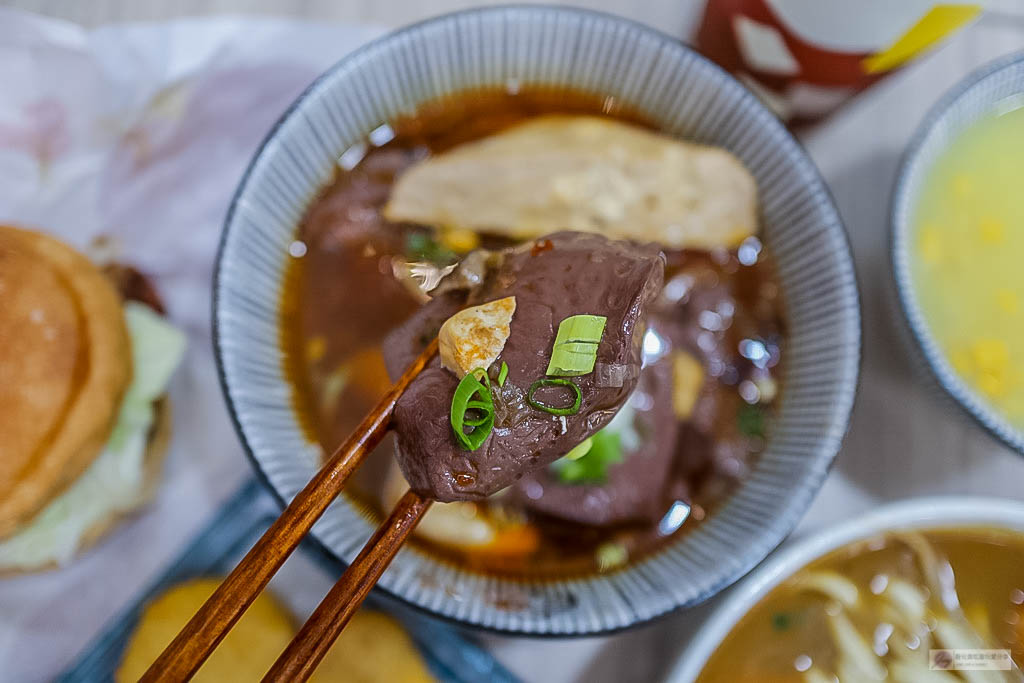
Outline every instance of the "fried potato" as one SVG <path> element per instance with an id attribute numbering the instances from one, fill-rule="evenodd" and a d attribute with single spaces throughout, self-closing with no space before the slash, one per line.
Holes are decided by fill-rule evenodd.
<path id="1" fill-rule="evenodd" d="M 361 610 L 354 616 L 331 649 L 323 659 L 310 679 L 316 683 L 425 683 L 433 680 L 409 636 L 395 619 L 380 612 Z"/>
<path id="2" fill-rule="evenodd" d="M 261 593 L 193 678 L 194 682 L 222 683 L 228 681 L 259 681 L 290 641 L 297 629 L 292 617 L 268 592 Z M 205 578 L 185 582 L 170 589 L 146 606 L 115 675 L 116 683 L 136 682 L 222 581 L 218 578 Z"/>
<path id="3" fill-rule="evenodd" d="M 385 614 L 364 609 L 357 612 L 312 675 L 311 681 L 322 683 L 419 683 L 433 680 L 412 641 L 398 622 Z M 262 592 L 191 680 L 195 683 L 218 683 L 260 680 L 297 632 L 297 626 L 291 614 L 268 592 Z M 159 596 L 146 606 L 126 648 L 114 678 L 117 683 L 136 682 L 221 582 L 221 578 L 200 578 L 178 584 Z"/>
<path id="4" fill-rule="evenodd" d="M 446 230 L 472 230 L 526 239 L 561 230 L 595 232 L 614 238 L 658 242 L 672 248 L 734 247 L 757 230 L 757 190 L 755 180 L 738 159 L 724 149 L 689 143 L 606 118 L 593 116 L 548 115 L 536 117 L 497 134 L 459 146 L 414 165 L 398 178 L 384 212 L 387 219 L 433 225 Z"/>

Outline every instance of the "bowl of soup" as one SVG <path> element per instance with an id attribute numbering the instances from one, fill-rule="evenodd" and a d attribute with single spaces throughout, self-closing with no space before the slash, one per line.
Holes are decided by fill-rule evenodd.
<path id="1" fill-rule="evenodd" d="M 915 351 L 932 379 L 982 427 L 1011 447 L 1024 453 L 1024 280 L 1021 276 L 1021 255 L 1024 251 L 1024 198 L 1019 190 L 1024 174 L 1024 58 L 1018 55 L 998 61 L 969 77 L 938 103 L 922 124 L 906 154 L 893 199 L 891 249 L 893 271 L 901 311 Z"/>
<path id="2" fill-rule="evenodd" d="M 688 645 L 668 679 L 674 683 L 706 683 L 750 680 L 794 683 L 863 680 L 927 681 L 1020 681 L 1024 655 L 1024 502 L 986 498 L 932 497 L 889 504 L 862 517 L 812 535 L 780 551 L 733 588 Z M 970 656 L 986 651 L 988 671 L 956 670 L 970 665 Z"/>
<path id="3" fill-rule="evenodd" d="M 459 12 L 405 29 L 354 52 L 314 83 L 277 124 L 247 169 L 226 220 L 215 280 L 214 343 L 228 405 L 253 466 L 282 501 L 290 500 L 389 387 L 390 339 L 455 277 L 476 277 L 490 253 L 544 253 L 553 247 L 547 233 L 569 230 L 659 245 L 665 280 L 646 312 L 641 368 L 599 364 L 584 370 L 598 386 L 637 386 L 610 423 L 549 465 L 535 469 L 488 499 L 435 503 L 377 586 L 404 601 L 461 623 L 512 633 L 577 636 L 621 629 L 708 598 L 758 564 L 792 529 L 826 475 L 846 430 L 859 364 L 859 303 L 849 247 L 839 217 L 813 164 L 781 124 L 744 88 L 713 64 L 672 39 L 620 18 L 565 8 L 515 7 Z M 349 562 L 406 488 L 393 440 L 384 441 L 312 531 L 331 553 Z M 496 430 L 525 411 L 523 386 L 493 423 Z M 475 464 L 448 484 L 469 487 L 483 475 Z M 423 347 L 437 330 L 401 339 Z M 587 285 L 560 274 L 577 291 Z M 506 379 L 496 371 L 491 391 Z"/>

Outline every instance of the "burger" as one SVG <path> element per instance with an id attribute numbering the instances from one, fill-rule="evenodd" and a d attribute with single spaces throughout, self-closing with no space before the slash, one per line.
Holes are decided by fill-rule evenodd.
<path id="1" fill-rule="evenodd" d="M 170 436 L 170 408 L 165 390 L 184 353 L 185 335 L 164 319 L 162 303 L 146 277 L 129 267 L 112 265 L 100 268 L 79 252 L 49 235 L 0 225 L 0 573 L 23 572 L 63 565 L 79 552 L 97 540 L 121 518 L 145 503 L 152 494 Z"/>

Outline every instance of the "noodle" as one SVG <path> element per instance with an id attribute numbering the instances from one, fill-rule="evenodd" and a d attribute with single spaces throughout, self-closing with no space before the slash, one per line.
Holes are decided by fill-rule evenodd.
<path id="1" fill-rule="evenodd" d="M 889 578 L 877 594 L 862 592 L 853 581 L 833 570 L 803 571 L 789 582 L 799 592 L 817 593 L 827 599 L 826 615 L 831 639 L 837 653 L 834 675 L 844 683 L 850 682 L 890 680 L 943 683 L 961 681 L 972 683 L 997 683 L 1021 679 L 1020 671 L 933 671 L 928 668 L 927 653 L 933 646 L 945 649 L 997 649 L 999 645 L 988 641 L 970 622 L 961 609 L 952 567 L 923 535 L 916 533 L 899 533 L 890 537 L 909 549 L 920 572 L 921 586 L 902 578 Z M 872 634 L 880 623 L 892 626 L 883 644 L 874 648 L 863 628 L 870 627 Z M 804 680 L 810 683 L 829 681 L 830 674 L 816 666 L 804 672 Z"/>

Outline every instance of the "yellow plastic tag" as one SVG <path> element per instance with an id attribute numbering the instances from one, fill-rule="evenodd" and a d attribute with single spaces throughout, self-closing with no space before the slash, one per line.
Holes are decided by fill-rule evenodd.
<path id="1" fill-rule="evenodd" d="M 975 4 L 941 4 L 935 6 L 889 47 L 881 52 L 866 58 L 861 62 L 866 73 L 872 74 L 890 70 L 902 65 L 973 19 L 981 12 L 982 6 Z"/>

